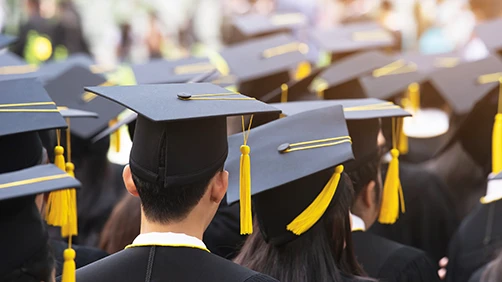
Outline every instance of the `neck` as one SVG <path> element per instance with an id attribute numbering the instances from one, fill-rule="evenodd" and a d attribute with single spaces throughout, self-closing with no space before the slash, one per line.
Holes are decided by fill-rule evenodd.
<path id="1" fill-rule="evenodd" d="M 141 220 L 141 226 L 140 233 L 142 234 L 154 232 L 165 232 L 182 233 L 202 240 L 205 229 L 205 225 L 191 219 L 190 215 L 182 221 L 176 222 L 172 222 L 164 223 L 154 222 L 145 217 L 144 213 L 142 211 Z"/>

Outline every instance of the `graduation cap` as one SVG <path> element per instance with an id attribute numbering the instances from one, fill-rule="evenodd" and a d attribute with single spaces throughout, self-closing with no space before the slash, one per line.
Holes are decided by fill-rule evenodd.
<path id="1" fill-rule="evenodd" d="M 182 84 L 146 85 L 106 87 L 89 87 L 85 89 L 121 104 L 138 113 L 130 159 L 130 165 L 132 173 L 144 181 L 155 183 L 160 183 L 165 187 L 176 187 L 196 182 L 214 175 L 218 169 L 222 168 L 228 152 L 227 139 L 227 117 L 254 114 L 279 112 L 280 111 L 266 104 L 249 97 L 230 91 L 209 83 L 190 83 Z M 243 152 L 249 159 L 249 148 L 244 141 Z M 242 170 L 244 174 L 248 174 L 249 166 Z"/>
<path id="2" fill-rule="evenodd" d="M 458 141 L 471 158 L 482 168 L 485 174 L 502 172 L 502 89 L 500 85 L 502 85 L 501 74 L 500 75 L 497 87 L 492 84 L 492 89 L 474 105 L 470 111 L 462 121 L 446 145 L 441 148 L 435 155 L 439 155 L 448 149 Z"/>
<path id="3" fill-rule="evenodd" d="M 294 80 L 284 84 L 280 87 L 270 92 L 262 97 L 261 100 L 268 103 L 273 103 L 294 101 L 313 100 L 317 100 L 321 98 L 309 91 L 309 87 L 312 82 L 325 68 L 317 68 L 311 72 L 308 76 L 300 80 Z"/>
<path id="4" fill-rule="evenodd" d="M 218 56 L 214 56 L 213 61 L 219 61 L 218 65 L 222 65 L 225 67 L 219 67 L 223 73 L 227 73 L 236 77 L 239 82 L 239 91 L 253 97 L 261 98 L 260 97 L 278 87 L 283 83 L 287 83 L 290 79 L 290 71 L 294 70 L 299 64 L 307 61 L 305 54 L 308 52 L 308 46 L 304 43 L 299 42 L 290 35 L 282 34 L 278 34 L 256 39 L 233 45 L 221 51 Z"/>
<path id="5" fill-rule="evenodd" d="M 58 106 L 64 106 L 69 108 L 97 113 L 100 117 L 92 119 L 78 119 L 72 122 L 71 132 L 81 139 L 88 140 L 108 126 L 109 122 L 117 117 L 124 109 L 122 106 L 83 90 L 85 86 L 108 85 L 112 85 L 101 75 L 92 73 L 88 68 L 81 66 L 74 66 L 55 78 L 47 82 L 44 87 L 52 98 L 56 102 Z"/>
<path id="6" fill-rule="evenodd" d="M 382 208 L 379 220 L 382 223 L 393 223 L 397 220 L 399 213 L 399 202 L 404 212 L 404 202 L 399 182 L 397 159 L 399 155 L 399 142 L 398 137 L 400 132 L 396 127 L 400 126 L 397 119 L 411 116 L 411 114 L 392 102 L 368 98 L 370 99 L 357 99 L 335 100 L 315 101 L 293 102 L 288 103 L 272 104 L 283 112 L 283 114 L 289 117 L 297 114 L 322 108 L 331 107 L 335 105 L 342 105 L 347 123 L 349 134 L 352 139 L 352 149 L 354 153 L 355 160 L 349 162 L 345 164 L 347 172 L 356 169 L 367 161 L 372 157 L 378 156 L 380 152 L 377 139 L 380 131 L 384 129 L 380 123 L 380 119 L 392 119 L 388 127 L 394 127 L 386 129 L 391 131 L 392 145 L 391 155 L 393 156 L 384 186 L 384 191 L 382 201 Z"/>
<path id="7" fill-rule="evenodd" d="M 256 14 L 241 15 L 234 17 L 233 24 L 240 33 L 243 36 L 248 38 L 262 36 L 280 32 L 286 32 L 306 26 L 308 22 L 307 18 L 304 14 L 296 12 L 282 12 L 268 15 Z"/>
<path id="8" fill-rule="evenodd" d="M 499 76 L 502 76 L 502 61 L 494 56 L 490 56 L 484 59 L 476 61 L 463 63 L 451 68 L 437 70 L 430 75 L 430 82 L 438 91 L 445 100 L 455 114 L 462 116 L 469 113 L 475 103 L 492 91 L 497 89 Z"/>
<path id="9" fill-rule="evenodd" d="M 502 48 L 502 41 L 497 35 L 502 27 L 502 19 L 493 19 L 495 20 L 488 21 L 481 23 L 476 26 L 474 31 L 477 36 L 483 41 L 488 50 L 501 54 Z"/>
<path id="10" fill-rule="evenodd" d="M 343 168 L 341 164 L 353 158 L 350 139 L 341 106 L 335 106 L 302 113 L 274 121 L 253 129 L 249 133 L 249 142 L 253 144 L 253 156 L 251 160 L 252 171 L 251 178 L 254 210 L 266 241 L 276 245 L 280 245 L 293 240 L 310 229 L 322 216 L 331 202 L 337 189 L 346 189 L 339 182 Z M 239 200 L 239 171 L 240 155 L 237 150 L 245 133 L 229 136 L 229 156 L 225 166 L 229 173 L 229 188 L 227 192 L 227 202 L 231 204 Z M 241 204 L 241 217 L 243 216 L 242 203 Z"/>
<path id="11" fill-rule="evenodd" d="M 0 34 L 0 49 L 2 49 L 9 46 L 17 41 L 17 39 L 16 37 L 4 34 Z"/>
<path id="12" fill-rule="evenodd" d="M 15 54 L 10 52 L 5 52 L 0 55 L 0 81 L 11 80 L 15 79 L 28 78 L 33 78 L 37 77 L 37 73 L 38 67 L 34 65 L 27 64 L 24 60 Z"/>
<path id="13" fill-rule="evenodd" d="M 95 143 L 112 134 L 119 130 L 121 127 L 127 124 L 129 127 L 129 132 L 131 140 L 132 140 L 134 132 L 135 122 L 137 118 L 137 113 L 132 112 L 101 132 L 92 138 L 91 143 Z M 197 76 L 186 82 L 188 83 L 199 83 L 205 80 L 213 75 L 218 71 L 212 69 L 211 71 L 197 75 Z"/>
<path id="14" fill-rule="evenodd" d="M 375 70 L 393 62 L 393 58 L 379 51 L 368 51 L 361 53 L 355 54 L 342 59 L 336 62 L 324 70 L 319 76 L 319 81 L 315 84 L 312 85 L 314 89 L 318 94 L 326 99 L 330 99 L 363 98 L 367 96 L 358 78 L 366 74 L 370 74 Z"/>
<path id="15" fill-rule="evenodd" d="M 366 51 L 374 49 L 383 49 L 393 47 L 397 44 L 396 40 L 393 34 L 375 22 L 362 22 L 358 23 L 352 23 L 328 29 L 313 29 L 310 34 L 311 38 L 315 41 L 322 50 L 332 54 L 333 61 L 354 53 L 362 51 Z"/>
<path id="16" fill-rule="evenodd" d="M 0 276 L 3 277 L 8 274 L 17 269 L 21 269 L 26 261 L 30 260 L 39 252 L 43 250 L 50 251 L 47 249 L 48 241 L 48 235 L 41 217 L 40 212 L 35 203 L 35 195 L 44 193 L 64 190 L 70 188 L 80 188 L 80 182 L 55 166 L 51 164 L 35 166 L 12 172 L 0 174 L 0 227 L 5 232 L 1 232 L 0 238 L 3 242 L 7 242 L 2 248 L 2 255 L 9 257 L 0 266 Z M 72 251 L 66 250 L 65 257 L 68 252 Z"/>
<path id="17" fill-rule="evenodd" d="M 41 130 L 66 128 L 66 124 L 55 104 L 50 98 L 40 83 L 33 79 L 20 79 L 0 82 L 0 88 L 4 90 L 0 97 L 0 119 L 3 121 L 0 126 L 0 147 L 2 151 L 2 162 L 0 162 L 0 173 L 14 171 L 29 166 L 37 165 L 42 159 L 43 147 L 37 132 Z"/>
<path id="18" fill-rule="evenodd" d="M 131 68 L 134 74 L 137 84 L 152 84 L 175 83 L 180 83 L 191 79 L 201 74 L 209 72 L 217 68 L 210 62 L 208 58 L 197 58 L 193 57 L 191 58 L 187 58 L 176 60 L 155 59 L 145 63 L 132 65 Z"/>
<path id="19" fill-rule="evenodd" d="M 4 81 L 0 82 L 0 88 L 4 90 L 0 98 L 0 113 L 2 120 L 7 122 L 3 122 L 0 128 L 0 136 L 50 129 L 61 128 L 65 128 L 66 124 L 55 104 L 51 99 L 41 84 L 34 79 L 19 79 L 15 80 Z"/>

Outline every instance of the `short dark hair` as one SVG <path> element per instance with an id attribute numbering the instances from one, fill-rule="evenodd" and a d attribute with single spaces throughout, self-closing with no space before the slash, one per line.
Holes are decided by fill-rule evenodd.
<path id="1" fill-rule="evenodd" d="M 210 181 L 215 175 L 223 170 L 222 166 L 209 178 L 198 181 L 191 184 L 176 186 L 167 186 L 159 183 L 155 183 L 144 181 L 132 172 L 132 177 L 137 189 L 145 215 L 150 220 L 161 223 L 174 222 L 183 220 L 188 214 L 199 202 L 207 190 Z"/>
<path id="2" fill-rule="evenodd" d="M 3 277 L 0 277 L 0 281 L 52 281 L 52 274 L 55 268 L 55 261 L 53 253 L 50 245 L 48 242 L 30 258 L 24 262 L 21 266 L 10 273 Z"/>

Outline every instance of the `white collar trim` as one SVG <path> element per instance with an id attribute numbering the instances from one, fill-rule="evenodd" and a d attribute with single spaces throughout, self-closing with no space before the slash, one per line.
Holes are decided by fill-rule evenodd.
<path id="1" fill-rule="evenodd" d="M 352 232 L 357 231 L 364 231 L 366 230 L 364 221 L 359 217 L 351 213 L 350 215 L 352 219 L 352 228 L 351 230 Z"/>
<path id="2" fill-rule="evenodd" d="M 133 242 L 133 245 L 155 245 L 178 246 L 191 246 L 200 248 L 207 249 L 206 245 L 198 238 L 181 233 L 165 232 L 152 232 L 138 235 Z"/>

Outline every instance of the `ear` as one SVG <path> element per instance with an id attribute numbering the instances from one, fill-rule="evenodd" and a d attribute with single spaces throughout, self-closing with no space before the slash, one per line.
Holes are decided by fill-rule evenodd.
<path id="1" fill-rule="evenodd" d="M 371 208 L 378 203 L 375 202 L 375 191 L 376 185 L 375 181 L 371 180 L 366 186 L 363 191 L 362 196 L 363 203 L 366 208 Z"/>
<path id="2" fill-rule="evenodd" d="M 125 186 L 127 190 L 132 196 L 139 197 L 139 195 L 135 184 L 133 180 L 131 170 L 129 165 L 127 165 L 124 167 L 123 174 L 123 179 Z"/>
<path id="3" fill-rule="evenodd" d="M 210 197 L 211 201 L 220 204 L 220 203 L 225 195 L 228 187 L 228 173 L 226 170 L 219 172 L 215 175 L 211 181 L 210 187 Z"/>

